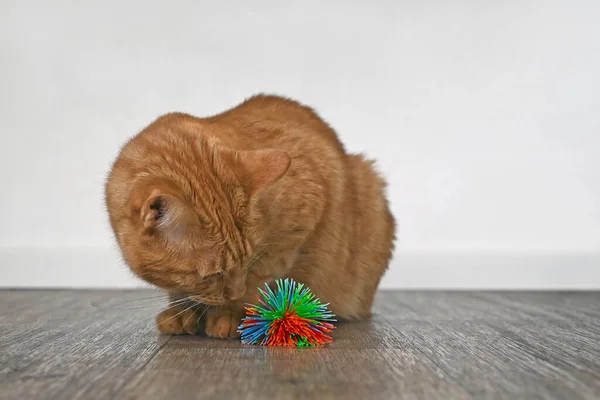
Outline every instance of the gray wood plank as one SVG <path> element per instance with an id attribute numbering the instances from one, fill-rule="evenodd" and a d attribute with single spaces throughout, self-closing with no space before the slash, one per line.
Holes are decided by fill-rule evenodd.
<path id="1" fill-rule="evenodd" d="M 524 350 L 555 365 L 568 369 L 583 371 L 588 371 L 600 377 L 600 328 L 598 318 L 593 317 L 587 312 L 580 312 L 591 310 L 595 305 L 594 296 L 590 294 L 577 293 L 560 295 L 547 293 L 527 294 L 518 295 L 513 293 L 478 293 L 471 296 L 496 302 L 501 307 L 508 307 L 525 316 L 524 320 L 516 321 L 497 321 L 489 322 L 490 326 Z M 573 307 L 575 303 L 569 300 L 586 298 L 586 303 Z"/>
<path id="2" fill-rule="evenodd" d="M 300 350 L 251 348 L 224 351 L 218 348 L 183 348 L 179 347 L 162 350 L 148 367 L 126 391 L 126 398 L 139 398 L 160 399 L 176 394 L 180 398 L 251 399 L 342 398 L 356 399 L 373 398 L 395 398 L 416 399 L 423 398 L 456 399 L 469 398 L 460 389 L 435 375 L 411 355 L 395 349 L 353 349 L 349 351 L 340 351 L 333 348 L 305 349 Z"/>
<path id="3" fill-rule="evenodd" d="M 145 317 L 154 312 L 156 308 L 148 309 L 121 308 L 122 304 L 136 297 L 143 297 L 144 292 L 124 292 L 104 291 L 100 292 L 52 291 L 43 292 L 29 291 L 1 291 L 0 296 L 0 371 L 0 399 L 21 399 L 114 398 L 123 386 L 131 380 L 169 338 L 156 334 L 152 320 Z"/>
<path id="4" fill-rule="evenodd" d="M 162 399 L 175 392 L 184 398 L 245 399 L 274 398 L 278 399 L 333 398 L 363 399 L 367 398 L 414 399 L 465 399 L 470 397 L 456 383 L 445 378 L 431 361 L 398 339 L 396 330 L 380 318 L 367 321 L 340 324 L 335 332 L 335 343 L 325 348 L 291 349 L 244 346 L 235 341 L 227 341 L 181 336 L 175 337 L 164 346 L 141 374 L 125 390 L 125 398 Z"/>
<path id="5" fill-rule="evenodd" d="M 569 327 L 575 325 L 583 327 L 596 335 L 600 333 L 600 293 L 585 292 L 561 293 L 537 292 L 533 293 L 503 292 L 476 292 L 468 294 L 471 298 L 491 304 L 495 308 L 501 308 L 520 316 L 525 320 L 540 320 L 562 326 Z"/>
<path id="6" fill-rule="evenodd" d="M 166 298 L 156 291 L 0 291 L 0 398 L 52 399 L 76 398 L 89 399 L 139 398 L 312 398 L 434 398 L 444 399 L 493 398 L 600 399 L 600 358 L 599 293 L 382 292 L 378 296 L 373 319 L 354 323 L 340 323 L 334 333 L 335 344 L 325 348 L 287 349 L 243 346 L 237 341 L 224 341 L 195 336 L 161 336 L 154 329 L 153 315 L 166 305 Z"/>
<path id="7" fill-rule="evenodd" d="M 515 311 L 469 293 L 451 292 L 442 293 L 404 292 L 389 294 L 377 300 L 387 303 L 381 308 L 386 310 L 385 318 L 398 329 L 400 334 L 437 364 L 446 373 L 476 398 L 534 398 L 595 399 L 600 397 L 600 383 L 593 357 L 592 342 L 584 341 L 577 352 L 573 348 L 554 353 L 554 358 L 548 356 L 548 351 L 561 343 L 551 332 L 552 325 L 543 321 L 549 315 L 536 315 L 534 308 L 528 308 L 527 313 Z M 537 336 L 527 336 L 527 342 L 516 335 L 524 333 L 523 328 L 539 330 Z M 572 335 L 563 337 L 566 342 Z"/>

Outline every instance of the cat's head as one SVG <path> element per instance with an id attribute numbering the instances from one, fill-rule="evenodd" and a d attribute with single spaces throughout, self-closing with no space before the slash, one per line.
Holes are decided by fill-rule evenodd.
<path id="1" fill-rule="evenodd" d="M 264 207 L 259 206 L 261 194 L 278 181 L 288 170 L 291 160 L 286 153 L 276 150 L 235 150 L 184 132 L 161 130 L 138 135 L 125 146 L 111 169 L 106 186 L 106 202 L 111 224 L 124 259 L 134 273 L 146 281 L 169 291 L 192 295 L 202 303 L 214 305 L 241 298 L 245 294 L 247 267 L 252 260 L 254 247 L 264 232 Z"/>

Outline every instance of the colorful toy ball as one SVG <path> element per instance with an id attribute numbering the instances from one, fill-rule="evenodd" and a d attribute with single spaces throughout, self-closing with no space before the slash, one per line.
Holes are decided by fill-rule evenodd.
<path id="1" fill-rule="evenodd" d="M 277 279 L 276 283 L 277 287 L 273 292 L 267 283 L 264 290 L 258 288 L 260 294 L 259 305 L 246 304 L 246 315 L 238 329 L 242 343 L 246 344 L 266 346 L 295 346 L 299 347 L 320 345 L 332 343 L 332 339 L 328 334 L 334 329 L 335 315 L 327 309 L 328 304 L 323 304 L 314 295 L 309 288 L 291 279 Z"/>

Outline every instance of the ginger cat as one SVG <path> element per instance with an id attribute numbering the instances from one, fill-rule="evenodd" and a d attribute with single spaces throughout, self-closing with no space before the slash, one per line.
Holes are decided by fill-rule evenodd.
<path id="1" fill-rule="evenodd" d="M 385 183 L 373 168 L 373 163 L 358 155 L 347 154 L 334 131 L 311 109 L 291 100 L 274 96 L 256 95 L 234 108 L 212 117 L 200 118 L 180 113 L 167 114 L 157 119 L 125 145 L 111 169 L 106 186 L 106 202 L 111 224 L 124 259 L 136 275 L 170 293 L 172 304 L 156 318 L 158 330 L 167 334 L 200 333 L 201 329 L 214 338 L 238 337 L 237 328 L 244 313 L 243 303 L 256 301 L 256 288 L 281 277 L 290 277 L 305 284 L 343 320 L 369 316 L 376 289 L 391 257 L 395 238 L 395 223 L 385 196 Z M 210 306 L 202 319 L 201 305 Z"/>

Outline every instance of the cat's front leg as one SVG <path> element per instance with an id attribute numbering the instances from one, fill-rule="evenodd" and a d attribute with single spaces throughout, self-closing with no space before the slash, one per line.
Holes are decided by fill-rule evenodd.
<path id="1" fill-rule="evenodd" d="M 200 324 L 200 320 L 202 316 L 202 309 L 198 309 L 197 307 L 191 307 L 185 304 L 183 305 L 172 305 L 158 314 L 156 318 L 156 325 L 159 331 L 164 334 L 178 335 L 181 334 L 196 334 L 201 332 Z"/>
<path id="2" fill-rule="evenodd" d="M 183 293 L 168 293 L 169 299 L 169 306 L 157 315 L 156 320 L 156 325 L 159 331 L 164 334 L 178 335 L 183 334 L 198 334 L 203 331 L 202 320 L 206 308 L 198 304 L 189 301 L 190 296 Z"/>
<path id="3" fill-rule="evenodd" d="M 207 312 L 205 323 L 205 331 L 208 336 L 219 338 L 237 338 L 241 335 L 237 331 L 238 328 L 244 315 L 243 301 L 236 301 L 220 307 L 211 307 Z"/>

